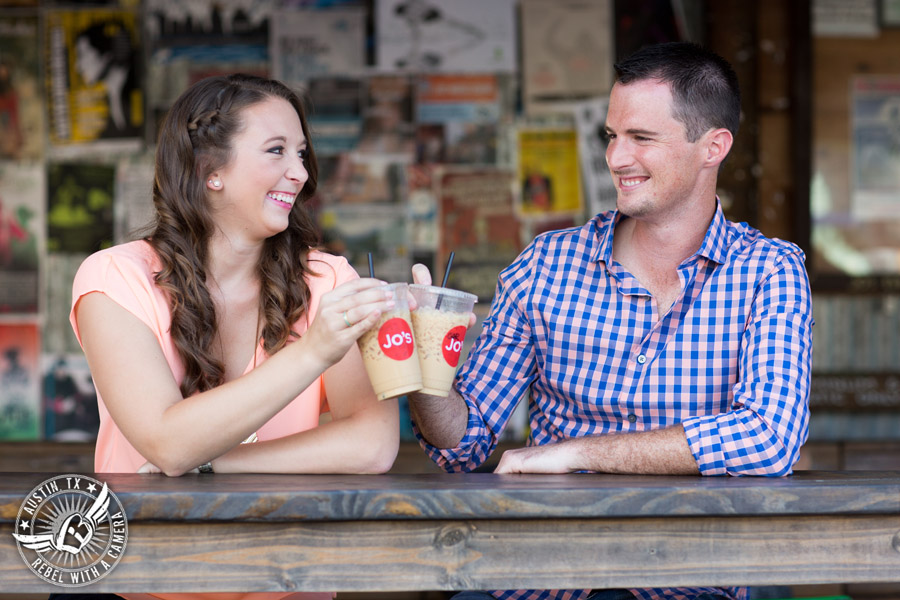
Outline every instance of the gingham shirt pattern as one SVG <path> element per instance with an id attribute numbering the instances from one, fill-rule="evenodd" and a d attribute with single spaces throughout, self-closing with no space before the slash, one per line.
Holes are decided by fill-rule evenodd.
<path id="1" fill-rule="evenodd" d="M 519 399 L 529 396 L 530 445 L 539 445 L 570 437 L 657 429 L 681 423 L 701 475 L 789 475 L 807 436 L 813 318 L 803 252 L 791 243 L 767 238 L 746 224 L 727 222 L 719 205 L 699 251 L 678 267 L 684 291 L 661 319 L 649 292 L 612 257 L 614 224 L 620 217 L 616 211 L 599 214 L 583 227 L 541 234 L 500 275 L 494 301 L 480 335 L 455 381 L 469 408 L 468 431 L 456 449 L 438 449 L 418 438 L 433 460 L 448 472 L 471 471 L 487 460 Z M 640 599 L 687 598 L 703 593 L 723 594 L 739 599 L 747 598 L 746 588 L 631 589 Z M 588 591 L 496 591 L 497 598 L 581 600 Z"/>

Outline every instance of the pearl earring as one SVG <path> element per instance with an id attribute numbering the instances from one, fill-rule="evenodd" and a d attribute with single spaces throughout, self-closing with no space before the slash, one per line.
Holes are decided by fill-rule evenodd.
<path id="1" fill-rule="evenodd" d="M 214 186 L 213 187 L 217 188 L 221 186 L 221 182 L 217 180 L 216 181 L 210 180 L 209 179 L 209 183 Z"/>

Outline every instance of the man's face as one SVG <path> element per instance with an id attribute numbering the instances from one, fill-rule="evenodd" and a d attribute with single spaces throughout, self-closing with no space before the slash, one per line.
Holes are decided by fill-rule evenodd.
<path id="1" fill-rule="evenodd" d="M 610 139 L 606 153 L 607 162 L 617 189 L 617 207 L 624 214 L 637 218 L 655 219 L 677 216 L 677 211 L 687 206 L 699 191 L 698 176 L 703 166 L 705 136 L 693 143 L 687 141 L 684 125 L 672 116 L 673 100 L 669 85 L 653 80 L 646 80 L 623 85 L 617 82 L 611 91 L 606 127 Z"/>

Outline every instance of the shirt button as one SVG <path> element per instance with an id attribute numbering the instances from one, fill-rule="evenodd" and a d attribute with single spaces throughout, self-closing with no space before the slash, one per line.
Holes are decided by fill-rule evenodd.
<path id="1" fill-rule="evenodd" d="M 645 363 L 647 359 L 645 355 L 644 354 L 640 354 L 637 358 L 637 362 L 640 364 L 644 364 Z"/>
<path id="2" fill-rule="evenodd" d="M 627 417 L 628 421 L 631 423 L 635 423 L 637 419 L 636 415 L 634 414 L 629 414 Z"/>

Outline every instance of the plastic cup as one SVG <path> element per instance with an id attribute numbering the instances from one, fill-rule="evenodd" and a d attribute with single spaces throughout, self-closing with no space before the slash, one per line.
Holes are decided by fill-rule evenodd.
<path id="1" fill-rule="evenodd" d="M 378 323 L 358 339 L 358 344 L 368 376 L 378 399 L 384 400 L 418 390 L 423 386 L 408 302 L 408 287 L 406 283 L 395 283 L 384 286 L 394 293 L 395 309 L 382 315 Z"/>
<path id="2" fill-rule="evenodd" d="M 478 298 L 472 294 L 452 289 L 428 285 L 413 284 L 408 287 L 419 306 L 412 312 L 413 329 L 417 345 L 423 385 L 420 391 L 427 394 L 445 396 L 449 395 L 459 362 L 462 347 L 472 310 Z"/>

